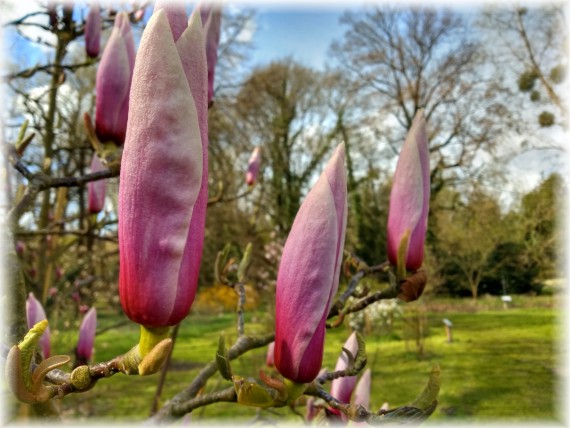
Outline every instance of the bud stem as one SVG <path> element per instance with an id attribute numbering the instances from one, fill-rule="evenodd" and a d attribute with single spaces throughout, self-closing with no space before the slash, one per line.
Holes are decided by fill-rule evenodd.
<path id="1" fill-rule="evenodd" d="M 291 381 L 285 378 L 284 381 L 288 393 L 287 398 L 287 404 L 290 404 L 303 394 L 307 388 L 309 384 L 303 383 L 299 383 Z"/>
<path id="2" fill-rule="evenodd" d="M 139 342 L 139 348 L 140 356 L 143 358 L 160 342 L 168 337 L 169 333 L 169 327 L 160 327 L 154 328 L 146 327 L 141 325 L 141 330 Z"/>

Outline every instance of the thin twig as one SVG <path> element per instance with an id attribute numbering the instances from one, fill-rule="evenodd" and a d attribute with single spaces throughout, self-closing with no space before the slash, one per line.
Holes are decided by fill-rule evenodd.
<path id="1" fill-rule="evenodd" d="M 18 237 L 49 236 L 53 235 L 60 236 L 70 235 L 91 237 L 97 239 L 117 243 L 119 238 L 115 237 L 101 236 L 93 233 L 89 230 L 52 230 L 54 231 L 46 230 L 39 230 L 37 231 L 20 231 L 14 232 L 14 235 Z"/>
<path id="2" fill-rule="evenodd" d="M 58 70 L 62 69 L 71 71 L 75 71 L 78 69 L 96 64 L 96 61 L 92 60 L 86 62 L 77 64 L 63 65 L 48 64 L 41 66 L 36 65 L 36 66 L 22 70 L 21 71 L 2 76 L 1 79 L 6 82 L 14 79 L 21 78 L 29 78 L 33 76 L 38 72 L 45 72 L 51 74 Z"/>
<path id="3" fill-rule="evenodd" d="M 375 302 L 386 299 L 392 299 L 397 297 L 398 291 L 396 287 L 391 287 L 384 290 L 377 292 L 372 295 L 362 299 L 355 304 L 343 310 L 343 314 L 347 314 L 360 311 Z"/>
<path id="4" fill-rule="evenodd" d="M 234 289 L 238 295 L 237 316 L 237 327 L 238 337 L 242 337 L 244 334 L 244 310 L 246 298 L 244 283 L 239 282 L 234 285 Z"/>
<path id="5" fill-rule="evenodd" d="M 356 273 L 352 276 L 349 282 L 347 289 L 338 299 L 333 306 L 329 312 L 327 319 L 329 319 L 337 315 L 341 312 L 346 312 L 343 309 L 347 300 L 353 295 L 360 280 L 366 276 L 371 274 L 385 271 L 390 262 L 386 261 L 381 264 L 369 267 L 367 266 L 362 268 Z"/>
<path id="6" fill-rule="evenodd" d="M 252 188 L 248 188 L 248 190 L 241 194 L 231 197 L 227 198 L 223 198 L 223 192 L 219 195 L 212 198 L 208 200 L 207 205 L 208 207 L 222 202 L 230 202 L 241 199 L 242 198 L 248 195 L 252 192 Z"/>

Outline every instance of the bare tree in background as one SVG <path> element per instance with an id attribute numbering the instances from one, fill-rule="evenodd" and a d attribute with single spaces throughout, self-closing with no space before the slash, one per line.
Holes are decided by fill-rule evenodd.
<path id="1" fill-rule="evenodd" d="M 220 43 L 218 49 L 218 61 L 216 65 L 216 70 L 215 93 L 216 97 L 228 92 L 234 92 L 238 90 L 243 80 L 244 73 L 247 72 L 246 65 L 252 47 L 252 39 L 255 28 L 255 11 L 251 9 L 239 9 L 227 7 L 222 10 L 222 22 Z"/>
<path id="2" fill-rule="evenodd" d="M 486 74 L 479 46 L 463 17 L 450 11 L 423 9 L 393 9 L 385 7 L 374 7 L 358 13 L 347 12 L 340 21 L 348 28 L 343 39 L 334 43 L 331 49 L 341 66 L 348 70 L 353 80 L 358 84 L 361 96 L 377 107 L 372 109 L 378 127 L 376 136 L 379 147 L 388 148 L 397 153 L 416 111 L 423 107 L 429 125 L 433 191 L 437 191 L 451 180 L 464 179 L 477 174 L 482 164 L 476 161 L 481 152 L 493 152 L 493 146 L 501 134 L 508 110 L 500 98 L 500 89 L 492 77 Z"/>
<path id="3" fill-rule="evenodd" d="M 487 36 L 485 45 L 492 56 L 495 64 L 512 75 L 512 87 L 524 94 L 524 98 L 533 103 L 530 107 L 537 118 L 531 123 L 546 127 L 558 124 L 564 126 L 568 117 L 567 101 L 564 97 L 562 85 L 565 79 L 568 64 L 566 55 L 567 33 L 562 4 L 557 4 L 535 6 L 528 8 L 515 5 L 508 7 L 489 7 L 482 14 L 479 24 Z"/>

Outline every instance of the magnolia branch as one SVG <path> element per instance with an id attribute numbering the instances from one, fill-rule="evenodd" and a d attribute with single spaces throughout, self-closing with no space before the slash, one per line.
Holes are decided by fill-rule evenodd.
<path id="1" fill-rule="evenodd" d="M 346 314 L 354 311 L 347 312 L 347 311 L 343 309 L 347 300 L 352 296 L 353 296 L 357 286 L 361 279 L 370 274 L 386 271 L 389 265 L 387 261 L 371 267 L 367 266 L 361 267 L 350 279 L 347 289 L 337 300 L 329 312 L 327 319 L 329 319 L 341 313 Z M 367 306 L 375 301 L 375 299 L 363 307 Z M 352 254 L 351 257 L 356 258 Z M 381 297 L 384 298 L 391 298 L 389 297 Z"/>
<path id="2" fill-rule="evenodd" d="M 11 26 L 15 26 L 19 25 L 23 23 L 29 18 L 39 15 L 45 15 L 46 13 L 42 11 L 38 11 L 36 12 L 32 12 L 25 15 L 15 20 L 7 22 L 2 26 L 6 27 Z"/>
<path id="3" fill-rule="evenodd" d="M 54 235 L 61 236 L 70 235 L 86 237 L 91 237 L 100 240 L 116 243 L 119 241 L 116 237 L 101 236 L 97 234 L 93 234 L 91 230 L 52 230 L 54 231 L 46 230 L 40 230 L 38 231 L 20 231 L 14 232 L 14 235 L 18 237 L 48 236 Z"/>
<path id="4" fill-rule="evenodd" d="M 343 310 L 343 314 L 347 314 L 360 311 L 372 304 L 378 301 L 386 299 L 392 299 L 398 297 L 398 291 L 396 287 L 391 287 L 384 290 L 379 291 L 367 297 L 362 299 L 353 305 Z"/>
<path id="5" fill-rule="evenodd" d="M 94 60 L 76 64 L 63 65 L 49 64 L 41 66 L 37 65 L 33 67 L 25 69 L 21 71 L 2 76 L 2 81 L 8 81 L 19 78 L 29 78 L 33 76 L 38 72 L 45 72 L 51 74 L 59 70 L 75 71 L 81 68 L 90 66 L 94 64 Z"/>
<path id="6" fill-rule="evenodd" d="M 195 398 L 200 389 L 204 387 L 208 379 L 218 371 L 216 360 L 215 359 L 204 367 L 192 382 L 189 387 L 180 392 L 162 407 L 150 421 L 154 423 L 160 423 L 167 424 L 172 418 L 181 417 L 186 413 L 182 407 Z M 256 338 L 247 336 L 240 337 L 232 347 L 228 351 L 229 360 L 234 360 L 243 354 L 251 350 L 265 346 L 274 340 L 274 333 L 265 336 Z"/>
<path id="7" fill-rule="evenodd" d="M 77 388 L 72 381 L 72 375 L 61 370 L 55 369 L 48 372 L 45 379 L 55 385 L 50 387 L 54 393 L 54 397 L 61 398 L 72 393 L 77 393 L 84 392 L 92 388 L 99 379 L 110 377 L 120 372 L 124 372 L 124 368 L 122 362 L 121 357 L 117 357 L 109 361 L 100 363 L 89 367 L 84 373 L 88 374 L 88 379 L 84 383 L 85 387 Z"/>
<path id="8" fill-rule="evenodd" d="M 212 404 L 218 402 L 237 402 L 237 395 L 234 386 L 218 391 L 207 394 L 200 395 L 195 398 L 175 406 L 174 405 L 173 411 L 178 414 L 186 414 L 197 408 Z"/>
<path id="9" fill-rule="evenodd" d="M 14 147 L 6 144 L 4 148 L 5 153 L 12 166 L 28 180 L 28 185 L 22 198 L 19 202 L 9 213 L 9 219 L 14 225 L 24 213 L 28 211 L 35 200 L 38 193 L 50 188 L 63 187 L 76 187 L 84 185 L 89 182 L 119 176 L 119 170 L 117 169 L 100 171 L 77 177 L 52 177 L 42 172 L 32 173 L 21 161 L 18 156 Z"/>
<path id="10" fill-rule="evenodd" d="M 254 187 L 249 187 L 245 192 L 232 196 L 233 197 L 224 198 L 224 192 L 223 188 L 220 190 L 218 194 L 208 200 L 207 205 L 208 203 L 208 207 L 222 202 L 230 202 L 238 200 L 245 197 L 251 193 L 253 188 Z"/>

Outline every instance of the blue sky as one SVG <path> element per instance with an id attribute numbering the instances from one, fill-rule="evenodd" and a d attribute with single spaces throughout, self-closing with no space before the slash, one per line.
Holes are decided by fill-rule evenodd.
<path id="1" fill-rule="evenodd" d="M 254 48 L 251 53 L 251 64 L 266 64 L 273 60 L 288 56 L 310 67 L 322 68 L 326 60 L 329 47 L 332 41 L 341 37 L 344 30 L 338 23 L 343 11 L 347 9 L 346 5 L 336 5 L 332 6 L 316 5 L 310 7 L 254 4 L 250 6 L 256 11 L 255 30 L 253 37 Z M 37 59 L 38 50 L 32 48 L 19 37 L 8 31 L 5 35 L 5 48 L 14 52 L 27 50 L 26 58 L 28 61 Z M 23 13 L 36 9 L 34 2 L 27 2 L 27 7 L 13 3 L 14 10 L 10 11 L 16 17 Z M 148 8 L 146 19 L 151 16 L 152 8 Z"/>
<path id="2" fill-rule="evenodd" d="M 339 7 L 331 8 L 316 8 L 288 9 L 272 7 L 265 7 L 259 6 L 256 21 L 257 28 L 253 39 L 255 48 L 251 57 L 253 63 L 265 64 L 274 59 L 278 59 L 288 56 L 306 65 L 317 68 L 321 68 L 325 62 L 331 42 L 335 39 L 339 39 L 344 30 L 340 25 L 339 21 L 344 9 Z"/>

